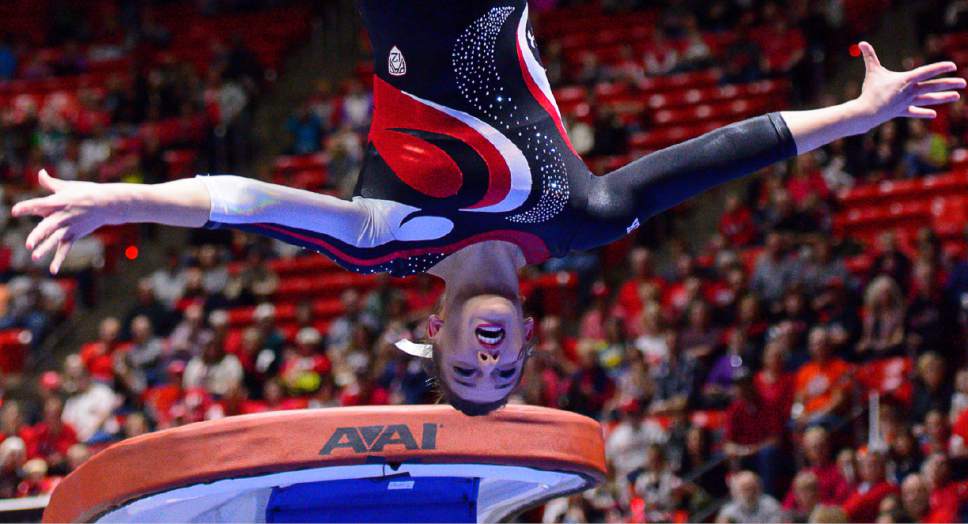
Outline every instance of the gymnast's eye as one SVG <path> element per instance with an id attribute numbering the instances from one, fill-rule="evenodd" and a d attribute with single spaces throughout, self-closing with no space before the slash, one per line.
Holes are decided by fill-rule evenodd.
<path id="1" fill-rule="evenodd" d="M 455 366 L 453 369 L 457 374 L 465 377 L 469 377 L 473 375 L 474 371 L 471 369 L 463 368 Z"/>

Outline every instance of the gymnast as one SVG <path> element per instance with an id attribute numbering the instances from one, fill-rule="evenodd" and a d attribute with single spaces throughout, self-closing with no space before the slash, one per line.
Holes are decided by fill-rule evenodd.
<path id="1" fill-rule="evenodd" d="M 73 242 L 104 225 L 143 222 L 198 228 L 230 227 L 273 237 L 323 253 L 348 270 L 363 273 L 387 272 L 400 277 L 426 271 L 446 281 L 441 310 L 429 318 L 426 345 L 403 340 L 397 347 L 428 360 L 444 399 L 468 415 L 483 415 L 502 406 L 521 379 L 535 325 L 522 312 L 516 273 L 522 266 L 607 244 L 633 231 L 647 219 L 707 189 L 846 136 L 862 134 L 895 117 L 930 119 L 937 115 L 929 106 L 957 101 L 965 79 L 941 76 L 957 70 L 952 62 L 933 63 L 900 73 L 883 68 L 870 44 L 859 44 L 867 72 L 858 98 L 822 109 L 772 113 L 742 121 L 646 156 L 603 176 L 592 175 L 571 145 L 539 58 L 525 0 L 361 0 L 361 12 L 372 41 L 374 61 L 374 111 L 363 165 L 351 201 L 231 175 L 202 176 L 152 185 L 63 181 L 40 172 L 40 184 L 52 194 L 15 204 L 13 214 L 43 217 L 25 242 L 36 261 L 53 253 L 49 269 L 56 274 Z"/>

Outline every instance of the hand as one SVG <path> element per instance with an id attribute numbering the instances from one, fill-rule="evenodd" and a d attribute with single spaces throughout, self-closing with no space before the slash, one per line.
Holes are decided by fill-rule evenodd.
<path id="1" fill-rule="evenodd" d="M 890 71 L 882 66 L 872 46 L 866 42 L 860 42 L 859 47 L 864 59 L 866 72 L 861 94 L 854 102 L 865 119 L 868 130 L 896 117 L 932 119 L 938 115 L 930 106 L 954 102 L 961 97 L 957 91 L 966 87 L 965 79 L 956 77 L 934 78 L 938 76 L 956 71 L 957 67 L 953 62 L 940 62 L 926 65 L 904 72 Z"/>
<path id="2" fill-rule="evenodd" d="M 14 216 L 36 215 L 44 218 L 27 237 L 26 248 L 32 251 L 32 259 L 37 262 L 54 250 L 54 255 L 50 265 L 50 272 L 56 274 L 74 242 L 104 225 L 123 222 L 118 209 L 119 201 L 116 197 L 115 185 L 86 182 L 60 180 L 50 176 L 44 169 L 39 172 L 39 184 L 53 194 L 47 196 L 26 200 L 15 205 L 11 211 Z"/>

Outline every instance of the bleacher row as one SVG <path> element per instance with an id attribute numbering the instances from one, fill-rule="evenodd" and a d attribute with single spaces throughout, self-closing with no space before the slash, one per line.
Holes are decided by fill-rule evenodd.
<path id="1" fill-rule="evenodd" d="M 834 218 L 834 231 L 837 235 L 850 237 L 870 247 L 874 246 L 879 235 L 886 231 L 892 231 L 896 233 L 900 245 L 909 255 L 914 253 L 913 241 L 921 228 L 930 228 L 943 243 L 945 253 L 954 257 L 964 254 L 964 233 L 968 218 L 968 171 L 957 170 L 949 173 L 908 180 L 889 180 L 874 184 L 864 184 L 845 191 L 838 197 L 843 207 Z M 863 263 L 856 270 L 865 271 Z"/>
<path id="2" fill-rule="evenodd" d="M 631 12 L 611 13 L 603 11 L 600 5 L 590 4 L 571 6 L 543 13 L 535 24 L 537 33 L 544 39 L 563 38 L 574 39 L 579 42 L 614 42 L 613 38 L 633 36 L 651 32 L 659 18 L 659 14 L 653 10 L 639 10 Z M 840 2 L 847 28 L 851 31 L 862 30 L 875 20 L 888 4 L 890 0 L 843 0 Z M 603 37 L 595 36 L 604 33 L 610 34 Z"/>
<path id="3" fill-rule="evenodd" d="M 226 43 L 235 36 L 241 37 L 247 47 L 253 51 L 262 66 L 273 72 L 280 67 L 288 49 L 308 36 L 310 16 L 308 5 L 304 3 L 265 10 L 207 18 L 200 14 L 193 2 L 174 2 L 157 7 L 156 20 L 172 32 L 171 47 L 150 53 L 147 65 L 176 60 L 189 62 L 200 72 L 205 71 L 213 57 L 213 42 Z M 16 120 L 30 114 L 54 112 L 71 124 L 76 132 L 85 134 L 110 123 L 109 115 L 86 107 L 81 100 L 86 97 L 99 102 L 105 95 L 109 80 L 129 85 L 133 57 L 126 55 L 105 60 L 87 60 L 83 74 L 0 81 L 0 103 L 9 118 Z M 164 149 L 163 157 L 170 178 L 190 177 L 210 122 L 205 114 L 144 123 L 133 129 L 111 131 L 122 135 L 114 140 L 114 149 L 120 157 L 137 157 L 149 135 Z M 22 372 L 32 341 L 29 331 L 21 329 L 0 330 L 0 372 L 17 373 Z M 125 247 L 138 243 L 138 227 L 129 225 L 101 228 L 95 234 L 105 247 L 105 272 L 112 272 Z M 33 35 L 43 34 L 43 12 L 29 2 L 13 1 L 0 8 L 0 15 L 9 11 L 17 14 L 17 19 L 30 18 L 29 26 L 38 26 Z M 54 62 L 62 57 L 65 47 L 42 47 L 34 50 L 21 63 L 37 58 L 45 62 Z M 60 277 L 57 281 L 64 289 L 68 298 L 61 314 L 66 317 L 73 311 L 76 280 Z M 10 253 L 0 248 L 0 271 L 9 268 Z M 77 47 L 82 55 L 95 50 L 99 42 Z M 11 18 L 6 18 L 0 27 L 10 27 Z"/>
<path id="4" fill-rule="evenodd" d="M 200 71 L 204 71 L 211 59 L 212 43 L 216 41 L 226 44 L 233 38 L 240 37 L 257 57 L 262 66 L 272 71 L 279 71 L 288 50 L 296 43 L 304 41 L 310 30 L 310 9 L 307 3 L 298 3 L 294 5 L 277 7 L 270 10 L 199 18 L 194 4 L 190 2 L 164 4 L 155 8 L 158 22 L 172 30 L 172 43 L 169 52 L 182 60 L 193 64 Z"/>

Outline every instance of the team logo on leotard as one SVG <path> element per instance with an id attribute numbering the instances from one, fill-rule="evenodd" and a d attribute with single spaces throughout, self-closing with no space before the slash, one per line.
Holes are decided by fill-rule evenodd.
<path id="1" fill-rule="evenodd" d="M 402 53 L 396 46 L 393 46 L 389 54 L 388 63 L 389 74 L 393 76 L 404 76 L 407 72 L 407 67 L 406 62 Z"/>

